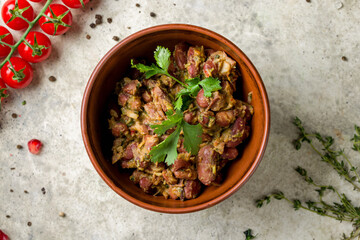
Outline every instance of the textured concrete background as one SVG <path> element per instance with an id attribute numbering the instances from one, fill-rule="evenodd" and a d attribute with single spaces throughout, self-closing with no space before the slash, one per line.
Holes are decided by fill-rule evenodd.
<path id="1" fill-rule="evenodd" d="M 315 180 L 340 187 L 356 202 L 360 198 L 332 170 L 319 160 L 308 147 L 297 153 L 290 143 L 296 136 L 296 130 L 290 122 L 296 114 L 312 129 L 339 137 L 336 142 L 357 161 L 355 165 L 360 166 L 359 157 L 351 153 L 349 141 L 353 132 L 353 124 L 360 124 L 360 70 L 359 43 L 360 5 L 358 0 L 313 0 L 309 3 L 305 0 L 225 0 L 189 0 L 167 1 L 94 0 L 83 10 L 73 11 L 75 26 L 64 36 L 51 38 L 55 50 L 49 60 L 35 66 L 35 78 L 30 87 L 22 90 L 10 90 L 10 96 L 0 115 L 0 228 L 13 239 L 235 239 L 244 239 L 242 232 L 250 227 L 258 235 L 257 239 L 305 240 L 340 239 L 342 233 L 352 230 L 351 224 L 339 222 L 302 211 L 295 211 L 284 202 L 277 201 L 264 208 L 257 209 L 253 201 L 275 189 L 283 190 L 289 197 L 308 200 L 315 197 L 310 187 L 301 180 L 293 169 L 298 165 L 306 167 Z M 270 139 L 264 159 L 250 181 L 229 199 L 214 207 L 196 213 L 180 215 L 161 214 L 142 209 L 126 201 L 114 193 L 97 174 L 90 162 L 84 148 L 80 131 L 80 107 L 84 88 L 93 69 L 104 54 L 117 43 L 111 38 L 118 35 L 121 39 L 141 29 L 163 23 L 187 23 L 202 26 L 218 32 L 233 41 L 247 54 L 259 71 L 267 88 L 271 104 L 272 121 Z M 19 150 L 15 147 L 19 144 L 24 145 L 32 138 L 41 139 L 45 145 L 40 156 L 31 155 L 26 149 Z M 93 29 L 88 26 L 95 20 L 95 14 L 102 14 L 105 19 L 103 24 Z M 52 75 L 58 79 L 55 83 L 47 79 Z M 58 217 L 61 210 L 67 214 L 65 218 Z M 110 25 L 105 21 L 108 16 L 114 20 Z M 150 17 L 150 12 L 156 12 L 156 18 Z M 12 118 L 12 113 L 20 114 L 18 118 Z M 28 101 L 25 107 L 20 103 L 24 100 Z M 342 56 L 346 56 L 349 61 L 342 61 Z M 92 37 L 86 40 L 87 33 Z M 46 193 L 40 191 L 44 186 Z"/>

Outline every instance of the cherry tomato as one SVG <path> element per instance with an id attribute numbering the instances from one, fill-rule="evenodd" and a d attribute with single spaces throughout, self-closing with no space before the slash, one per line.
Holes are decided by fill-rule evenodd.
<path id="1" fill-rule="evenodd" d="M 33 78 L 33 70 L 30 64 L 26 61 L 21 58 L 17 57 L 11 57 L 10 60 L 12 64 L 12 67 L 8 61 L 2 68 L 1 71 L 1 76 L 6 84 L 10 87 L 20 89 L 20 88 L 24 88 L 30 84 Z"/>
<path id="2" fill-rule="evenodd" d="M 35 16 L 34 10 L 33 9 L 29 2 L 25 0 L 7 0 L 4 4 L 1 11 L 2 18 L 6 25 L 12 29 L 17 30 L 22 30 L 28 27 L 29 25 L 26 21 L 18 17 L 17 17 L 13 19 L 10 10 L 13 10 L 18 11 L 25 8 L 29 8 L 28 9 L 24 11 L 21 15 L 25 18 L 30 21 L 34 20 Z"/>
<path id="3" fill-rule="evenodd" d="M 32 63 L 36 63 L 41 62 L 48 58 L 50 55 L 52 48 L 50 39 L 44 34 L 40 32 L 37 32 L 33 31 L 28 34 L 25 39 L 27 43 L 23 42 L 19 45 L 18 50 L 19 53 L 22 58 L 27 61 Z M 29 43 L 32 47 L 32 48 L 28 45 Z"/>
<path id="4" fill-rule="evenodd" d="M 59 4 L 51 4 L 44 14 L 48 17 L 41 17 L 39 21 L 40 26 L 42 30 L 46 33 L 50 35 L 59 35 L 63 34 L 68 31 L 72 24 L 72 15 L 70 11 L 66 6 Z"/>
<path id="5" fill-rule="evenodd" d="M 39 3 L 45 1 L 43 0 L 30 0 L 31 2 L 35 2 Z"/>
<path id="6" fill-rule="evenodd" d="M 12 45 L 14 44 L 14 40 L 12 35 L 5 27 L 1 26 L 0 27 L 0 37 L 7 34 L 7 36 L 3 37 L 1 40 L 6 43 Z M 9 54 L 11 50 L 10 47 L 3 45 L 0 44 L 0 57 L 5 57 Z"/>
<path id="7" fill-rule="evenodd" d="M 81 3 L 81 0 L 62 0 L 63 3 L 67 6 L 71 8 L 79 8 L 83 7 Z M 86 5 L 89 1 L 90 0 L 82 0 L 84 5 Z"/>

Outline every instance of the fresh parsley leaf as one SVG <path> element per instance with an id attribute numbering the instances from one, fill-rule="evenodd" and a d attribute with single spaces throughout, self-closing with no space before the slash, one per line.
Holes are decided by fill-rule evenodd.
<path id="1" fill-rule="evenodd" d="M 204 96 L 206 97 L 210 97 L 212 96 L 212 92 L 219 90 L 222 88 L 220 84 L 220 83 L 219 79 L 211 77 L 209 77 L 199 82 L 199 86 L 200 84 L 204 90 Z"/>
<path id="2" fill-rule="evenodd" d="M 171 52 L 167 48 L 160 46 L 158 46 L 154 53 L 154 57 L 157 63 L 162 69 L 167 71 L 168 68 L 170 64 L 170 60 Z"/>
<path id="3" fill-rule="evenodd" d="M 184 122 L 183 126 L 184 140 L 184 145 L 185 149 L 193 155 L 197 154 L 199 150 L 199 146 L 202 142 L 202 128 L 200 124 L 194 125 L 189 124 L 185 122 Z"/>
<path id="4" fill-rule="evenodd" d="M 139 70 L 140 72 L 145 73 L 145 78 L 148 79 L 157 74 L 164 74 L 164 71 L 158 67 L 154 64 L 150 65 L 152 66 L 147 66 L 143 64 L 134 64 L 132 58 L 131 63 L 132 68 L 135 68 Z"/>
<path id="5" fill-rule="evenodd" d="M 151 160 L 153 162 L 162 162 L 165 160 L 168 166 L 174 163 L 176 159 L 178 154 L 177 151 L 177 145 L 179 138 L 181 128 L 179 125 L 174 132 L 172 134 L 159 144 L 153 147 L 149 154 L 150 154 Z"/>
<path id="6" fill-rule="evenodd" d="M 176 110 L 180 110 L 181 111 L 183 104 L 183 97 L 182 95 L 178 95 L 177 98 L 177 99 L 174 103 L 174 107 Z"/>
<path id="7" fill-rule="evenodd" d="M 171 112 L 166 112 L 168 119 L 162 122 L 161 124 L 157 125 L 150 125 L 151 128 L 154 129 L 154 132 L 159 135 L 160 135 L 164 134 L 167 130 L 172 128 L 179 124 L 183 119 L 183 115 L 180 111 L 176 111 L 175 115 Z"/>

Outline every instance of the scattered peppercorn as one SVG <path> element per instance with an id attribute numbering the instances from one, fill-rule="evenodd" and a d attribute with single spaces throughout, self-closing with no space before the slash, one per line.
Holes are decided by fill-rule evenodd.
<path id="1" fill-rule="evenodd" d="M 136 3 L 136 7 L 140 7 L 140 4 L 138 3 Z"/>
<path id="2" fill-rule="evenodd" d="M 95 24 L 98 25 L 102 24 L 102 19 L 96 19 Z"/>
<path id="3" fill-rule="evenodd" d="M 46 194 L 46 191 L 44 187 L 41 189 L 41 190 L 44 195 Z"/>
<path id="4" fill-rule="evenodd" d="M 91 39 L 91 36 L 87 34 L 86 37 L 86 39 L 89 39 L 87 40 Z"/>
<path id="5" fill-rule="evenodd" d="M 65 217 L 67 215 L 63 212 L 59 212 L 59 216 L 61 217 Z"/>
<path id="6" fill-rule="evenodd" d="M 306 2 L 310 3 L 312 1 L 310 0 L 306 0 Z"/>
<path id="7" fill-rule="evenodd" d="M 26 190 L 24 190 L 24 193 L 26 194 L 30 193 Z"/>
<path id="8" fill-rule="evenodd" d="M 103 17 L 101 16 L 103 15 L 97 14 L 95 15 L 95 19 L 100 19 L 101 21 Z"/>
<path id="9" fill-rule="evenodd" d="M 121 39 L 117 36 L 113 36 L 112 40 L 113 39 L 115 41 L 119 41 Z"/>
<path id="10" fill-rule="evenodd" d="M 109 24 L 112 23 L 113 19 L 112 21 L 112 18 L 107 18 L 107 21 Z"/>
<path id="11" fill-rule="evenodd" d="M 9 169 L 14 170 L 16 169 L 13 167 Z"/>
<path id="12" fill-rule="evenodd" d="M 10 215 L 6 215 L 6 218 L 10 218 Z"/>
<path id="13" fill-rule="evenodd" d="M 22 105 L 26 105 L 26 101 L 24 100 L 22 103 Z"/>
<path id="14" fill-rule="evenodd" d="M 156 16 L 156 15 L 153 11 L 152 13 L 151 11 L 150 16 L 155 18 Z"/>
<path id="15" fill-rule="evenodd" d="M 15 113 L 13 113 L 12 116 L 12 118 L 17 118 L 19 116 Z"/>
<path id="16" fill-rule="evenodd" d="M 50 76 L 49 79 L 49 81 L 54 82 L 56 81 L 56 78 L 54 76 Z"/>
<path id="17" fill-rule="evenodd" d="M 96 24 L 95 23 L 91 23 L 90 26 L 91 28 L 95 28 L 96 26 Z"/>
<path id="18" fill-rule="evenodd" d="M 14 192 L 13 189 L 10 189 L 10 192 Z"/>
<path id="19" fill-rule="evenodd" d="M 342 56 L 341 60 L 342 59 L 344 61 L 348 61 L 347 57 L 346 56 Z"/>
<path id="20" fill-rule="evenodd" d="M 93 11 L 93 8 L 91 6 L 90 10 Z"/>
<path id="21" fill-rule="evenodd" d="M 23 149 L 23 146 L 21 145 L 17 145 L 17 149 L 20 149 L 18 150 Z"/>
<path id="22" fill-rule="evenodd" d="M 29 222 L 27 224 L 29 227 L 33 225 L 31 224 L 33 223 Z"/>
<path id="23" fill-rule="evenodd" d="M 131 29 L 131 27 L 127 27 L 127 29 Z"/>

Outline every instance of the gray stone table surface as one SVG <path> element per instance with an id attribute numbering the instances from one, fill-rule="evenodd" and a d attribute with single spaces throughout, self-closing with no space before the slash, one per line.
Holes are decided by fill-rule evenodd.
<path id="1" fill-rule="evenodd" d="M 359 206 L 359 196 L 307 147 L 298 152 L 290 144 L 298 133 L 290 121 L 298 115 L 310 129 L 335 136 L 337 146 L 342 147 L 355 160 L 355 165 L 360 167 L 359 157 L 351 149 L 350 139 L 353 133 L 353 124 L 360 124 L 360 59 L 359 55 L 360 23 L 360 4 L 358 0 L 277 0 L 179 0 L 167 1 L 93 0 L 82 10 L 73 10 L 74 26 L 65 36 L 51 37 L 54 48 L 51 56 L 47 61 L 35 65 L 35 78 L 30 86 L 22 90 L 10 89 L 10 94 L 0 114 L 0 228 L 13 239 L 194 239 L 244 239 L 243 231 L 251 227 L 259 239 L 303 240 L 340 239 L 343 232 L 351 232 L 352 226 L 348 223 L 342 223 L 300 210 L 295 212 L 286 202 L 276 201 L 263 208 L 255 208 L 255 200 L 275 190 L 282 190 L 291 198 L 314 199 L 317 195 L 293 170 L 298 165 L 306 167 L 315 180 L 341 188 Z M 208 28 L 230 39 L 247 54 L 259 71 L 266 86 L 271 104 L 271 132 L 266 153 L 256 172 L 246 184 L 230 198 L 209 209 L 189 214 L 177 215 L 161 214 L 140 208 L 126 201 L 110 189 L 98 175 L 90 162 L 82 142 L 80 127 L 80 109 L 83 92 L 92 71 L 104 54 L 117 43 L 112 36 L 117 36 L 121 39 L 143 28 L 166 23 L 188 23 Z M 31 155 L 26 149 L 27 140 L 37 138 L 43 140 L 44 148 L 39 156 Z M 89 25 L 95 21 L 95 14 L 103 14 L 104 22 L 93 29 Z M 56 76 L 57 82 L 49 82 L 48 76 Z M 59 217 L 59 212 L 67 213 L 65 218 Z M 19 143 L 25 148 L 21 150 L 16 149 Z M 111 25 L 106 18 L 113 18 Z M 155 17 L 150 16 L 151 12 L 157 13 Z M 19 114 L 17 118 L 12 117 L 13 113 Z M 37 10 L 40 4 L 33 4 Z M 346 55 L 347 61 L 341 59 Z M 22 105 L 24 99 L 28 104 Z"/>

